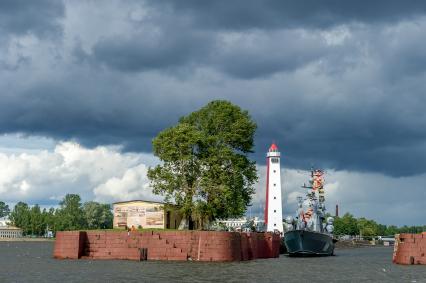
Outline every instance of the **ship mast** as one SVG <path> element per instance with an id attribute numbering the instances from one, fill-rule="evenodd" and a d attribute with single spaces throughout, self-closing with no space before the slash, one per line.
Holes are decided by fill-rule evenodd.
<path id="1" fill-rule="evenodd" d="M 299 197 L 299 210 L 298 208 L 299 222 L 302 222 L 297 225 L 310 230 L 319 232 L 323 232 L 323 227 L 322 223 L 325 217 L 325 213 L 324 180 L 324 174 L 323 170 L 311 168 L 311 177 L 308 185 L 303 184 L 302 188 L 307 189 L 306 197 L 304 200 L 308 202 L 308 207 L 306 211 L 303 211 L 303 199 Z"/>

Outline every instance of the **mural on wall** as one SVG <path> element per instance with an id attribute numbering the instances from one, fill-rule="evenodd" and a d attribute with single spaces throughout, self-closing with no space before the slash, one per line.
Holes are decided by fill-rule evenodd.
<path id="1" fill-rule="evenodd" d="M 136 228 L 164 228 L 164 211 L 161 204 L 155 205 L 150 204 L 150 205 L 141 204 L 139 205 L 135 205 L 123 206 L 115 207 L 114 212 L 114 216 L 117 221 L 117 226 L 121 227 L 125 226 L 130 227 L 134 226 Z"/>
<path id="2" fill-rule="evenodd" d="M 116 219 L 117 223 L 116 225 L 120 227 L 128 226 L 127 225 L 127 209 L 125 208 L 119 207 L 115 207 L 114 212 L 114 219 Z"/>
<path id="3" fill-rule="evenodd" d="M 164 214 L 163 210 L 159 210 L 154 208 L 148 208 L 146 212 L 146 225 L 150 227 L 157 227 L 159 226 L 164 227 Z"/>

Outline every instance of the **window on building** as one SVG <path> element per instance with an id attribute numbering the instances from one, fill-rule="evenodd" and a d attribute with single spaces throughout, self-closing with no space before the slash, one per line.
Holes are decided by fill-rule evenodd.
<path id="1" fill-rule="evenodd" d="M 274 198 L 275 199 L 276 199 L 275 195 Z"/>
<path id="2" fill-rule="evenodd" d="M 276 213 L 276 210 L 274 210 L 274 213 Z"/>

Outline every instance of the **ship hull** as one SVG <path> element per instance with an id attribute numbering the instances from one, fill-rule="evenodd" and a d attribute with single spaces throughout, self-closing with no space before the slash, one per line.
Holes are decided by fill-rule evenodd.
<path id="1" fill-rule="evenodd" d="M 285 233 L 284 236 L 284 242 L 288 253 L 292 256 L 326 256 L 333 255 L 334 251 L 334 242 L 332 236 L 323 233 L 315 232 L 304 230 L 293 230 Z"/>

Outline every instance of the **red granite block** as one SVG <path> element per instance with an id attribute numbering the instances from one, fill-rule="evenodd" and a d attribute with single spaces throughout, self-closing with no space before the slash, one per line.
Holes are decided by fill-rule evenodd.
<path id="1" fill-rule="evenodd" d="M 247 234 L 242 234 L 241 241 L 241 260 L 245 261 L 250 259 L 249 254 L 249 248 Z"/>
<path id="2" fill-rule="evenodd" d="M 415 260 L 415 264 L 417 264 L 426 265 L 426 257 L 422 256 L 420 257 L 416 257 Z"/>
<path id="3" fill-rule="evenodd" d="M 128 247 L 128 244 L 126 243 L 112 243 L 108 244 L 107 242 L 106 247 L 111 248 L 117 248 L 124 247 Z"/>
<path id="4" fill-rule="evenodd" d="M 397 256 L 396 261 L 395 259 L 395 263 L 400 264 L 404 264 L 406 265 L 411 264 L 410 260 L 410 256 Z"/>
<path id="5" fill-rule="evenodd" d="M 402 242 L 398 243 L 398 249 L 402 249 L 409 248 L 411 244 L 412 243 L 405 242 Z"/>
<path id="6" fill-rule="evenodd" d="M 111 258 L 140 260 L 141 256 L 140 248 L 144 248 L 148 259 L 159 260 L 186 260 L 189 256 L 193 259 L 199 259 L 203 261 L 227 261 L 246 260 L 261 257 L 276 257 L 279 250 L 279 238 L 275 235 L 271 234 L 249 233 L 247 234 L 223 232 L 197 231 L 166 231 L 153 233 L 152 231 L 142 232 L 132 232 L 127 235 L 127 232 L 114 232 L 108 231 L 94 232 L 88 231 L 87 233 L 79 234 L 81 236 L 78 241 L 71 236 L 78 233 L 68 234 L 65 233 L 63 237 L 59 236 L 54 251 L 54 255 L 75 256 L 75 250 L 83 250 L 82 256 L 90 256 L 94 258 Z M 406 250 L 412 251 L 407 245 Z"/>
<path id="7" fill-rule="evenodd" d="M 176 261 L 186 261 L 187 259 L 187 255 L 173 255 L 171 256 L 167 256 L 167 260 Z"/>
<path id="8" fill-rule="evenodd" d="M 97 242 L 93 242 L 95 243 L 90 243 L 86 246 L 92 247 L 99 248 L 105 248 L 107 246 L 105 242 L 103 243 Z"/>

